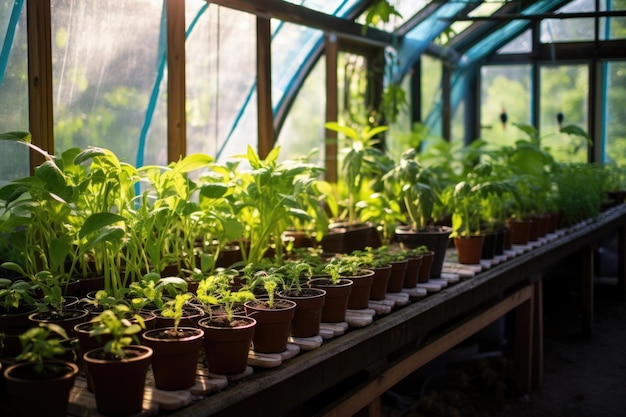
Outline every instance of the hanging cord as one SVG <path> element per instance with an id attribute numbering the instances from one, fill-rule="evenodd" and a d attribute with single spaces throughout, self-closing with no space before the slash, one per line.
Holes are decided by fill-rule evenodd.
<path id="1" fill-rule="evenodd" d="M 0 86 L 2 85 L 8 64 L 9 57 L 13 44 L 17 27 L 24 3 L 24 0 L 16 0 L 14 4 L 4 40 L 0 54 Z"/>

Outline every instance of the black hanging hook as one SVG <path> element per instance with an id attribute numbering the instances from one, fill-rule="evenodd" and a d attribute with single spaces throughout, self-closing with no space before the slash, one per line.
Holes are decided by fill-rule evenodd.
<path id="1" fill-rule="evenodd" d="M 508 116 L 506 112 L 506 110 L 503 106 L 502 111 L 499 117 L 502 125 L 503 130 L 506 130 L 506 125 L 508 120 Z"/>
<path id="2" fill-rule="evenodd" d="M 564 115 L 563 113 L 559 111 L 556 116 L 557 121 L 559 129 L 560 131 L 563 127 Z"/>

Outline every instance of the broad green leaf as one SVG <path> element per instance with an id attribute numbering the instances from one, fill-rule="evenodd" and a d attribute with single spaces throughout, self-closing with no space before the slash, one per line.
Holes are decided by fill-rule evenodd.
<path id="1" fill-rule="evenodd" d="M 185 156 L 186 157 L 174 164 L 173 169 L 174 173 L 187 173 L 198 169 L 205 168 L 211 163 L 214 162 L 214 158 L 208 155 L 200 153 L 196 153 Z"/>
<path id="2" fill-rule="evenodd" d="M 20 141 L 23 142 L 30 143 L 32 138 L 30 132 L 20 131 L 14 131 L 10 132 L 0 133 L 0 140 Z"/>
<path id="3" fill-rule="evenodd" d="M 79 233 L 79 237 L 83 238 L 104 228 L 108 226 L 112 226 L 120 222 L 125 222 L 125 217 L 112 213 L 104 212 L 95 213 L 88 217 L 85 221 Z"/>

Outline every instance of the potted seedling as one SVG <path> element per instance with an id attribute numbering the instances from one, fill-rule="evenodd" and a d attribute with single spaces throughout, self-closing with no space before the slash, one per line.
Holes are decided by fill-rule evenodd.
<path id="1" fill-rule="evenodd" d="M 253 293 L 246 289 L 235 290 L 232 286 L 232 281 L 237 272 L 233 270 L 224 270 L 220 269 L 200 282 L 197 291 L 197 299 L 203 303 L 208 314 L 198 322 L 198 326 L 205 331 L 204 342 L 209 372 L 220 375 L 234 375 L 241 374 L 246 371 L 248 355 L 256 325 L 256 320 L 252 317 L 247 317 L 243 311 L 239 315 L 237 308 L 247 301 L 255 298 Z"/>
<path id="2" fill-rule="evenodd" d="M 90 336 L 97 338 L 104 337 L 108 339 L 103 346 L 84 353 L 83 357 L 95 396 L 98 411 L 104 415 L 127 416 L 135 414 L 142 410 L 146 375 L 153 352 L 151 348 L 139 344 L 138 333 L 145 327 L 143 319 L 140 315 L 133 316 L 133 321 L 127 317 L 131 310 L 127 306 L 120 304 L 110 309 L 105 310 L 92 320 L 95 324 Z"/>
<path id="3" fill-rule="evenodd" d="M 32 282 L 22 279 L 18 279 L 14 280 L 6 278 L 0 278 L 0 334 L 4 335 L 0 344 L 1 350 L 1 356 L 10 357 L 14 357 L 19 354 L 21 346 L 19 340 L 19 335 L 32 326 L 28 319 L 29 315 L 37 311 L 35 293 Z"/>
<path id="4" fill-rule="evenodd" d="M 450 227 L 436 225 L 434 219 L 434 211 L 442 209 L 441 188 L 436 170 L 431 167 L 424 166 L 417 159 L 418 154 L 416 149 L 410 149 L 402 154 L 400 161 L 394 168 L 383 177 L 386 192 L 390 197 L 399 196 L 402 200 L 406 225 L 399 225 L 395 231 L 395 236 L 402 246 L 408 249 L 422 246 L 426 246 L 435 253 L 431 269 L 431 276 L 435 278 L 440 276 L 451 231 Z"/>
<path id="5" fill-rule="evenodd" d="M 289 260 L 275 269 L 275 273 L 282 275 L 283 277 L 284 288 L 278 292 L 279 296 L 290 300 L 296 302 L 295 313 L 292 321 L 291 336 L 296 337 L 303 338 L 315 336 L 319 334 L 321 319 L 321 314 L 325 300 L 326 290 L 319 288 L 314 288 L 309 286 L 309 281 L 313 273 L 313 269 L 311 265 L 301 260 Z"/>
<path id="6" fill-rule="evenodd" d="M 253 342 L 254 351 L 260 353 L 280 353 L 286 350 L 291 324 L 295 314 L 296 303 L 292 300 L 275 297 L 277 290 L 285 287 L 282 275 L 271 270 L 260 270 L 254 274 L 254 281 L 250 284 L 252 288 L 259 286 L 263 289 L 265 296 L 244 302 L 244 307 L 247 315 L 254 317 L 257 322 Z"/>
<path id="7" fill-rule="evenodd" d="M 15 364 L 11 365 L 4 370 L 6 387 L 18 416 L 31 417 L 42 415 L 42 404 L 45 404 L 45 416 L 66 417 L 70 393 L 79 370 L 75 363 L 62 359 L 67 352 L 66 342 L 68 336 L 64 329 L 55 324 L 43 324 L 27 330 L 19 336 L 22 348 L 21 353 L 17 356 Z"/>
<path id="8" fill-rule="evenodd" d="M 354 250 L 362 250 L 367 246 L 371 246 L 371 237 L 377 236 L 374 223 L 365 223 L 360 216 L 358 204 L 365 190 L 367 196 L 371 193 L 372 184 L 379 181 L 383 174 L 390 169 L 392 163 L 378 145 L 379 141 L 378 136 L 388 130 L 388 126 L 364 127 L 359 129 L 333 122 L 325 123 L 325 128 L 343 135 L 343 140 L 346 145 L 342 147 L 341 176 L 337 184 L 337 192 L 342 198 L 336 198 L 345 211 L 337 214 L 337 222 L 330 225 L 331 229 L 326 240 L 321 243 L 328 252 L 350 253 Z M 336 245 L 332 239 L 338 232 L 342 237 Z M 335 233 L 331 233 L 333 229 Z"/>
<path id="9" fill-rule="evenodd" d="M 150 330 L 142 334 L 143 343 L 153 349 L 151 361 L 156 387 L 165 390 L 177 390 L 189 388 L 195 384 L 199 352 L 203 344 L 203 337 L 204 333 L 202 329 L 189 327 L 179 327 L 183 314 L 184 305 L 193 297 L 189 292 L 183 294 L 177 294 L 172 304 L 168 303 L 162 311 L 163 316 L 174 318 L 174 326 Z"/>

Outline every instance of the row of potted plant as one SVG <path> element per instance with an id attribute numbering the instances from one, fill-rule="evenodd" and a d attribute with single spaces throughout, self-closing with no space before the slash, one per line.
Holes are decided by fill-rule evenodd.
<path id="1" fill-rule="evenodd" d="M 324 259 L 319 251 L 301 250 L 297 259 L 270 266 L 248 264 L 243 270 L 221 269 L 200 281 L 195 293 L 188 292 L 185 281 L 176 277 L 163 278 L 154 273 L 146 274 L 141 281 L 135 284 L 125 299 L 115 300 L 104 290 L 97 291 L 83 306 L 92 313 L 77 324 L 62 322 L 33 325 L 19 336 L 23 350 L 17 357 L 17 363 L 8 367 L 4 373 L 17 410 L 28 415 L 28 403 L 21 408 L 27 397 L 32 396 L 32 390 L 25 394 L 20 393 L 20 385 L 31 378 L 41 379 L 53 384 L 63 380 L 66 391 L 71 389 L 79 365 L 84 365 L 89 387 L 95 394 L 98 411 L 106 415 L 130 415 L 141 409 L 147 366 L 151 364 L 157 388 L 168 390 L 187 389 L 195 383 L 199 352 L 204 343 L 209 372 L 220 374 L 237 374 L 245 371 L 249 347 L 260 353 L 279 353 L 285 350 L 288 337 L 308 337 L 318 335 L 321 321 L 341 322 L 348 308 L 365 308 L 370 297 L 374 273 L 366 267 L 377 268 L 412 257 L 422 256 L 424 248 L 413 254 L 399 254 L 385 247 Z M 54 356 L 67 355 L 71 335 L 78 337 L 78 361 L 71 362 L 48 361 Z M 348 289 L 343 300 L 329 298 L 326 306 L 326 291 Z M 67 391 L 63 394 L 55 394 L 62 411 L 57 415 L 64 415 L 68 396 Z M 154 315 L 161 318 L 171 318 L 171 322 L 154 320 L 153 315 L 138 314 L 147 307 L 155 308 Z M 187 316 L 186 308 L 200 310 L 201 314 L 182 325 Z M 25 294 L 30 301 L 35 299 L 33 284 Z M 134 393 L 134 399 L 123 400 L 121 392 Z M 388 286 L 386 278 L 384 291 L 399 291 Z M 133 368 L 130 374 L 124 374 L 126 366 Z M 242 339 L 239 349 L 235 344 L 236 339 Z M 225 345 L 220 339 L 228 334 Z M 278 313 L 287 315 L 279 320 Z M 111 363 L 115 371 L 107 370 Z"/>

